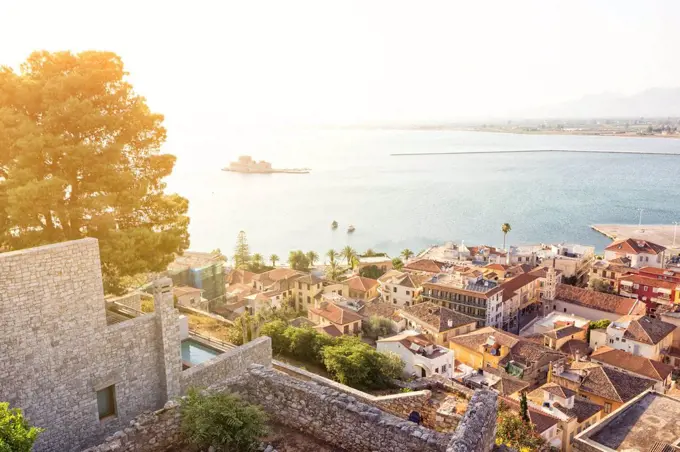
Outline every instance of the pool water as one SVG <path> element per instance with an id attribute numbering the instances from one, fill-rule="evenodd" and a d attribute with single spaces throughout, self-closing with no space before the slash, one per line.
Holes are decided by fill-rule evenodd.
<path id="1" fill-rule="evenodd" d="M 182 361 L 195 365 L 210 360 L 223 352 L 207 346 L 193 339 L 187 339 L 181 342 L 181 351 Z"/>

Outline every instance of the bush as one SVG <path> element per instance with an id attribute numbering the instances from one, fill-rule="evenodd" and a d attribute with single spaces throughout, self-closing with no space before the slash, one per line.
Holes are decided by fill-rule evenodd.
<path id="1" fill-rule="evenodd" d="M 376 316 L 372 316 L 369 321 L 363 324 L 363 328 L 364 336 L 372 339 L 376 339 L 379 337 L 391 336 L 390 335 L 394 334 L 394 326 L 393 322 L 389 319 L 382 317 Z"/>
<path id="2" fill-rule="evenodd" d="M 529 422 L 525 422 L 518 416 L 501 409 L 497 421 L 497 425 L 496 444 L 503 445 L 522 452 L 539 450 L 545 445 L 545 441 L 535 430 L 533 425 Z"/>
<path id="3" fill-rule="evenodd" d="M 29 425 L 24 418 L 20 409 L 17 408 L 9 409 L 9 403 L 0 403 L 0 452 L 30 452 L 38 436 L 43 430 Z"/>
<path id="4" fill-rule="evenodd" d="M 593 290 L 599 292 L 612 294 L 614 291 L 613 287 L 606 281 L 598 278 L 594 278 L 590 283 Z"/>
<path id="5" fill-rule="evenodd" d="M 288 352 L 290 347 L 290 339 L 285 334 L 286 329 L 289 328 L 286 322 L 282 320 L 273 320 L 275 321 L 265 323 L 260 330 L 260 335 L 270 337 L 272 341 L 272 349 L 275 354 L 284 354 Z"/>
<path id="6" fill-rule="evenodd" d="M 198 447 L 206 449 L 212 446 L 218 451 L 231 451 L 248 452 L 257 450 L 260 438 L 267 434 L 266 422 L 267 418 L 263 411 L 258 407 L 250 404 L 231 394 L 225 393 L 202 394 L 199 390 L 191 388 L 181 405 L 182 429 L 189 442 Z"/>
<path id="7" fill-rule="evenodd" d="M 378 352 L 367 344 L 362 342 L 357 337 L 340 337 L 337 345 L 328 346 L 323 349 L 323 362 L 328 372 L 339 382 L 356 388 L 380 389 L 392 386 L 392 380 L 400 377 L 403 371 L 404 363 L 397 355 Z"/>
<path id="8" fill-rule="evenodd" d="M 372 265 L 361 268 L 359 271 L 359 275 L 363 277 L 369 278 L 376 279 L 383 275 L 385 272 L 380 269 L 375 265 Z"/>

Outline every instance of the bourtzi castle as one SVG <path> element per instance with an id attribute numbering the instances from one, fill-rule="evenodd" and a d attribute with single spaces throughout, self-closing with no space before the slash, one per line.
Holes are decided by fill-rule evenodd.
<path id="1" fill-rule="evenodd" d="M 333 382 L 303 381 L 272 369 L 271 341 L 266 336 L 193 366 L 183 365 L 181 354 L 182 338 L 186 336 L 173 303 L 171 280 L 165 278 L 154 283 L 154 313 L 143 313 L 135 308 L 104 301 L 98 244 L 95 239 L 84 239 L 19 251 L 0 254 L 0 399 L 22 409 L 32 424 L 45 429 L 35 446 L 36 452 L 79 451 L 163 451 L 181 446 L 176 401 L 191 387 L 209 387 L 237 392 L 251 402 L 261 405 L 273 420 L 348 451 L 485 451 L 494 448 L 496 409 L 496 394 L 489 391 L 476 391 L 453 433 L 440 433 L 407 421 L 396 407 L 423 396 L 423 391 L 396 395 L 377 403 L 377 398 L 364 397 L 355 390 Z"/>

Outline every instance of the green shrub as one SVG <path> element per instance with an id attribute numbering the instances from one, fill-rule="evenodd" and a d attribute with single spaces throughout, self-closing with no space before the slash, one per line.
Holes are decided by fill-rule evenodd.
<path id="1" fill-rule="evenodd" d="M 397 355 L 378 352 L 367 344 L 362 342 L 357 337 L 342 336 L 336 345 L 328 346 L 323 349 L 323 362 L 328 372 L 339 382 L 356 388 L 382 389 L 392 386 L 392 380 L 401 376 L 405 364 Z"/>
<path id="2" fill-rule="evenodd" d="M 260 330 L 260 336 L 269 336 L 272 341 L 272 349 L 275 354 L 284 354 L 288 352 L 290 348 L 290 339 L 285 334 L 286 329 L 289 328 L 288 324 L 282 320 L 274 320 L 263 325 Z"/>
<path id="3" fill-rule="evenodd" d="M 229 393 L 219 393 L 205 394 L 196 389 L 191 388 L 181 405 L 182 430 L 190 443 L 198 447 L 206 449 L 212 446 L 219 452 L 248 452 L 257 450 L 261 438 L 267 434 L 267 429 L 266 425 L 267 417 L 259 407 L 252 405 Z"/>
<path id="4" fill-rule="evenodd" d="M 38 436 L 43 430 L 35 427 L 30 426 L 24 418 L 20 409 L 17 408 L 9 409 L 9 403 L 0 403 L 0 452 L 30 452 Z"/>

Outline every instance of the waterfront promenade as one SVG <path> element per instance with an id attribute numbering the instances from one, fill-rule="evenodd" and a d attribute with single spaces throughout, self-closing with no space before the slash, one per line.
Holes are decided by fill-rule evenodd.
<path id="1" fill-rule="evenodd" d="M 676 231 L 676 225 L 636 225 L 614 224 L 599 224 L 591 225 L 592 229 L 614 240 L 629 238 L 636 238 L 648 240 L 652 242 L 674 250 L 680 249 L 680 228 Z M 674 244 L 674 234 L 676 239 Z"/>

